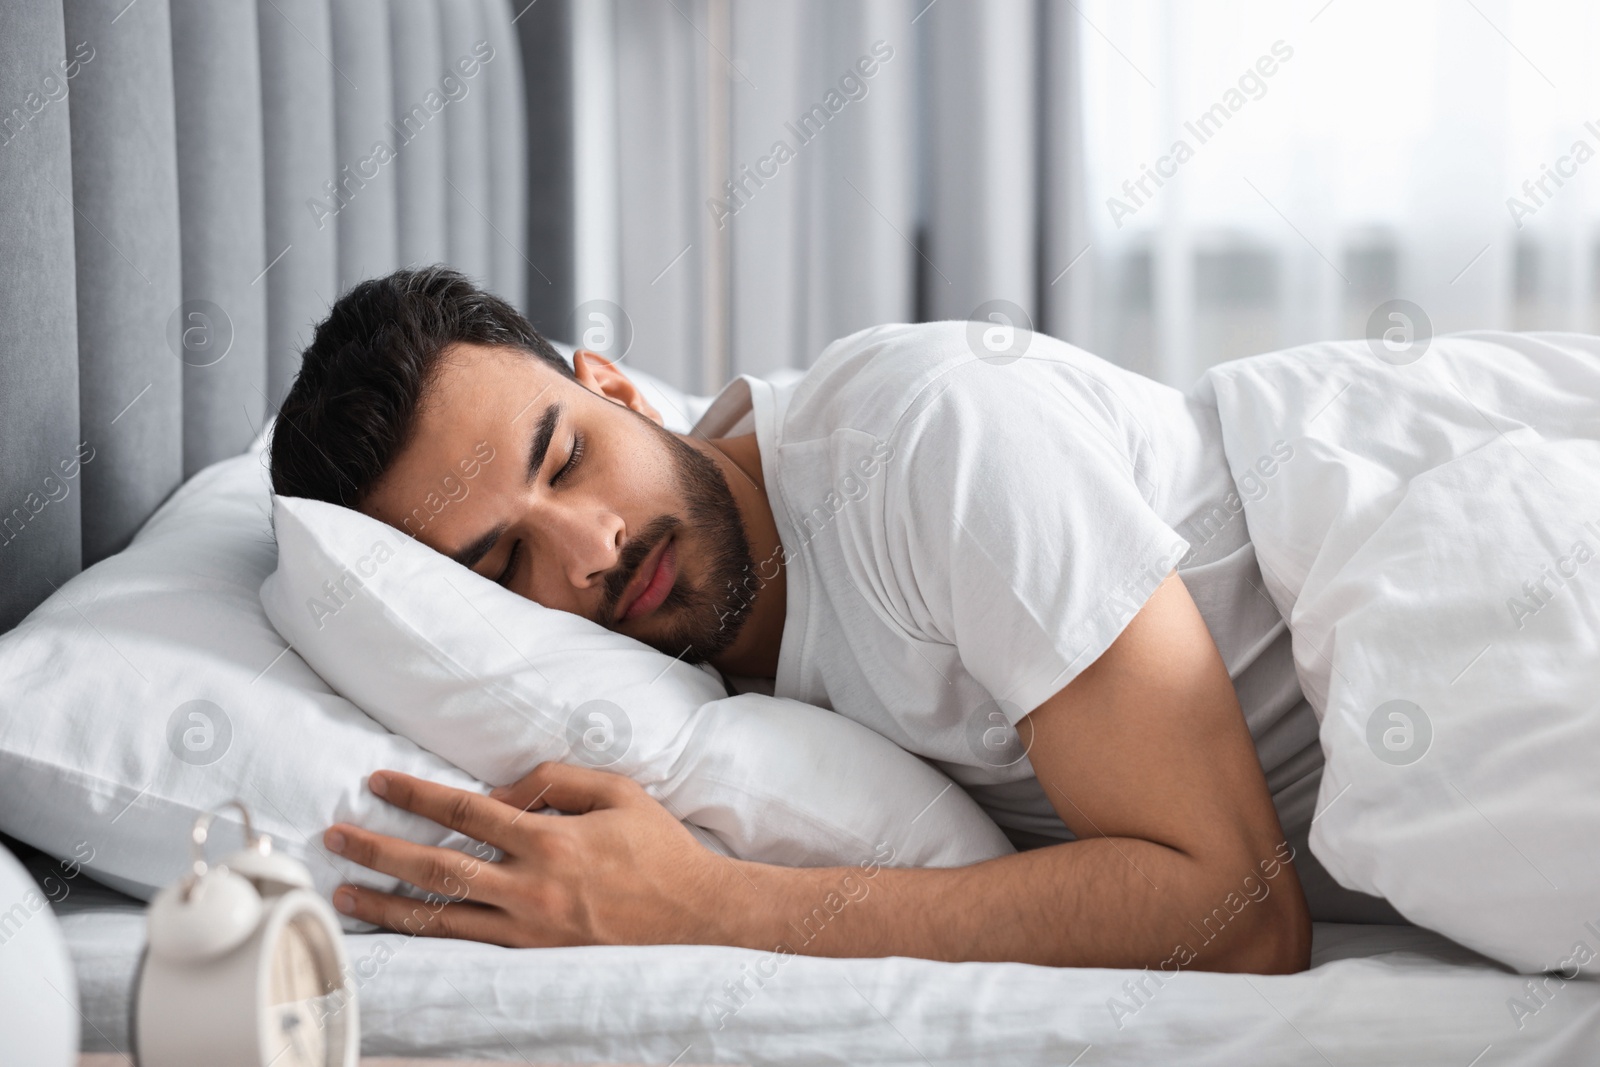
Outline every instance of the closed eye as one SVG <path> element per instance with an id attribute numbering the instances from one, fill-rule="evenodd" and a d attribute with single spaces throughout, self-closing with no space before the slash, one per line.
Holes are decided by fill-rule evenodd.
<path id="1" fill-rule="evenodd" d="M 552 486 L 557 485 L 575 469 L 582 460 L 585 449 L 585 436 L 581 433 L 576 433 L 571 454 L 560 470 L 553 476 L 551 482 Z M 514 576 L 517 565 L 520 561 L 522 545 L 520 540 L 514 543 L 501 574 L 496 579 L 497 583 L 503 586 L 508 586 Z"/>
<path id="2" fill-rule="evenodd" d="M 511 580 L 514 575 L 516 566 L 520 557 L 522 543 L 519 539 L 513 545 L 502 573 L 496 579 L 497 583 L 503 587 L 508 587 Z"/>
<path id="3" fill-rule="evenodd" d="M 581 461 L 585 450 L 585 436 L 579 432 L 574 434 L 574 445 L 568 460 L 552 479 L 552 486 L 557 484 L 574 470 Z"/>

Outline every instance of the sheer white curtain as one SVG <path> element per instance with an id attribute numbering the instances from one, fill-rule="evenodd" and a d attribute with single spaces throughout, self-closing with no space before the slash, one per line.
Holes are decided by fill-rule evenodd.
<path id="1" fill-rule="evenodd" d="M 1309 340 L 1363 335 L 1374 308 L 1395 297 L 1421 306 L 1436 332 L 1470 328 L 1593 329 L 1593 190 L 1600 163 L 1586 164 L 1600 147 L 1594 49 L 1600 41 L 1600 10 L 1581 0 L 1318 0 L 1301 4 L 1248 0 L 1196 4 L 1169 0 L 1081 0 L 1086 194 L 1097 293 L 1088 342 L 1103 354 L 1182 386 L 1214 362 Z"/>
<path id="2" fill-rule="evenodd" d="M 607 301 L 632 332 L 628 360 L 687 388 L 711 392 L 732 373 L 807 365 L 829 340 L 876 321 L 970 317 L 990 301 L 1006 301 L 1035 326 L 1182 388 L 1215 362 L 1311 340 L 1364 335 L 1375 308 L 1397 297 L 1418 304 L 1436 332 L 1476 327 L 1593 329 L 1595 177 L 1600 174 L 1599 5 L 1575 0 L 574 0 L 578 301 Z"/>

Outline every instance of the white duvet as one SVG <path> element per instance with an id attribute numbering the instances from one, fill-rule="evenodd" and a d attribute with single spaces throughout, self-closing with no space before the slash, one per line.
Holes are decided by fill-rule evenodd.
<path id="1" fill-rule="evenodd" d="M 1327 762 L 1310 839 L 1312 851 L 1342 885 L 1389 899 L 1407 917 L 1522 970 L 1557 972 L 1516 1011 L 1529 1018 L 1564 980 L 1600 969 L 1600 337 L 1485 332 L 1440 337 L 1402 364 L 1364 342 L 1317 344 L 1215 367 L 1196 389 L 1216 399 L 1235 480 L 1284 442 L 1293 452 L 1245 503 L 1246 519 L 1271 599 L 1289 621 L 1299 682 L 1318 714 Z"/>

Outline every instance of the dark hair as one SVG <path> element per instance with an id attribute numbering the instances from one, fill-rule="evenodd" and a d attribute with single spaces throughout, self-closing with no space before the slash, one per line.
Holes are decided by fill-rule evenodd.
<path id="1" fill-rule="evenodd" d="M 276 494 L 321 500 L 353 508 L 359 505 L 411 438 L 416 411 L 432 383 L 443 352 L 461 342 L 513 348 L 542 359 L 570 380 L 575 377 L 569 365 L 516 309 L 448 267 L 434 265 L 361 282 L 340 297 L 314 332 L 297 376 L 277 416 L 270 448 L 271 481 Z"/>

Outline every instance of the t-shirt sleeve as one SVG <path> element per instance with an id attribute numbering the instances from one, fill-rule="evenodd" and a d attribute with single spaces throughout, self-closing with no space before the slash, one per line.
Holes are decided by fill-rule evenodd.
<path id="1" fill-rule="evenodd" d="M 919 398 L 895 427 L 885 525 L 900 606 L 923 639 L 953 643 L 964 666 L 1014 723 L 1064 687 L 1106 650 L 1190 547 L 1147 502 L 1148 476 L 1141 458 L 1137 422 L 1110 390 L 1096 388 L 1077 368 L 1041 366 L 1024 373 L 979 363 L 962 367 L 932 398 Z"/>

